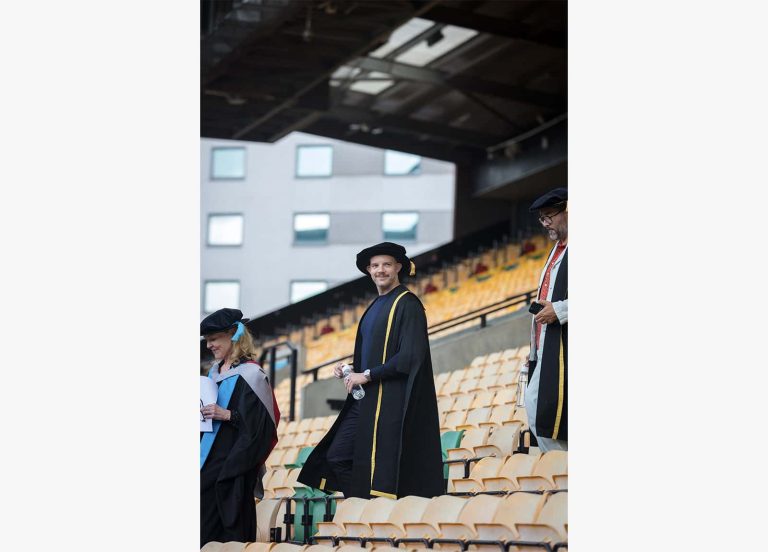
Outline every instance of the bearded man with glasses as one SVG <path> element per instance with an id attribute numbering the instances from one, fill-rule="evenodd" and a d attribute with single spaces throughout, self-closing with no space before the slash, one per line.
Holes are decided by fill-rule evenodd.
<path id="1" fill-rule="evenodd" d="M 531 348 L 527 364 L 528 382 L 525 392 L 525 404 L 530 429 L 536 437 L 541 451 L 556 450 L 567 450 L 567 388 L 567 366 L 568 292 L 567 277 L 568 235 L 567 188 L 557 188 L 538 198 L 530 207 L 531 212 L 539 211 L 538 219 L 548 236 L 555 244 L 550 253 L 541 275 L 536 303 L 543 307 L 533 317 L 531 327 Z"/>

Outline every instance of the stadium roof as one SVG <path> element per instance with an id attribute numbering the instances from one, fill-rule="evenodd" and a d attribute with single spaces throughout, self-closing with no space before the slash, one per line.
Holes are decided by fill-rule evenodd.
<path id="1" fill-rule="evenodd" d="M 202 0 L 201 73 L 201 136 L 273 143 L 294 130 L 361 144 L 402 151 L 458 163 L 472 164 L 484 161 L 534 129 L 564 120 L 567 109 L 567 1 L 442 1 L 262 0 L 258 1 Z"/>

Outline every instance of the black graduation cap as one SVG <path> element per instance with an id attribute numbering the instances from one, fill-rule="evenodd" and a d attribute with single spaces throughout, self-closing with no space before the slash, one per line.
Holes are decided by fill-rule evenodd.
<path id="1" fill-rule="evenodd" d="M 242 313 L 239 309 L 224 308 L 216 311 L 202 320 L 200 324 L 200 334 L 204 336 L 224 331 L 236 326 L 238 322 L 247 322 L 249 318 L 243 318 Z"/>
<path id="2" fill-rule="evenodd" d="M 534 201 L 529 210 L 530 212 L 534 212 L 544 208 L 562 203 L 568 199 L 568 192 L 567 188 L 561 187 L 552 190 L 546 193 Z"/>
<path id="3" fill-rule="evenodd" d="M 390 242 L 383 242 L 376 245 L 364 249 L 357 254 L 356 265 L 360 271 L 367 275 L 369 274 L 367 270 L 371 257 L 379 255 L 388 255 L 394 257 L 402 266 L 398 276 L 402 279 L 405 276 L 409 275 L 411 276 L 415 275 L 415 264 L 406 256 L 406 249 L 401 245 Z"/>

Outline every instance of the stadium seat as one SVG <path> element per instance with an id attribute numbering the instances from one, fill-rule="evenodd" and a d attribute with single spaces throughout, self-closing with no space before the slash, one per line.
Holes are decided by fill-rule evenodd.
<path id="1" fill-rule="evenodd" d="M 345 532 L 344 524 L 350 522 L 355 522 L 359 521 L 365 507 L 369 501 L 365 499 L 354 497 L 350 497 L 337 502 L 336 512 L 332 522 L 317 522 L 317 529 L 315 536 L 341 536 Z"/>
<path id="2" fill-rule="evenodd" d="M 260 542 L 268 542 L 270 539 L 270 530 L 278 525 L 277 520 L 277 514 L 282 501 L 279 499 L 274 498 L 272 499 L 264 499 L 256 503 L 257 531 L 256 540 Z"/>
<path id="3" fill-rule="evenodd" d="M 455 396 L 446 395 L 444 396 L 440 396 L 438 400 L 438 413 L 444 413 L 450 411 L 453 404 L 455 400 Z"/>
<path id="4" fill-rule="evenodd" d="M 225 543 L 214 541 L 209 542 L 201 548 L 201 552 L 242 552 L 247 545 L 247 543 L 239 542 L 225 542 Z"/>
<path id="5" fill-rule="evenodd" d="M 467 499 L 457 497 L 449 495 L 442 495 L 431 499 L 424 512 L 420 522 L 412 523 L 407 522 L 403 524 L 407 538 L 414 538 L 427 539 L 439 537 L 439 522 L 446 522 L 457 521 L 462 510 L 467 503 Z M 410 546 L 422 548 L 424 546 L 416 543 L 406 543 Z"/>
<path id="6" fill-rule="evenodd" d="M 267 459 L 265 463 L 266 466 L 272 468 L 280 467 L 282 463 L 282 459 L 284 455 L 284 450 L 280 449 L 274 449 Z"/>
<path id="7" fill-rule="evenodd" d="M 441 431 L 457 430 L 462 429 L 458 427 L 465 421 L 468 411 L 466 410 L 461 410 L 459 411 L 451 411 L 446 414 L 442 421 L 441 427 Z"/>
<path id="8" fill-rule="evenodd" d="M 475 456 L 488 456 L 493 455 L 500 458 L 512 456 L 518 445 L 520 432 L 522 425 L 518 421 L 501 427 L 494 428 L 485 445 L 480 445 L 473 448 Z"/>
<path id="9" fill-rule="evenodd" d="M 311 545 L 306 547 L 303 552 L 335 552 L 335 548 L 331 546 L 317 544 L 319 545 Z"/>
<path id="10" fill-rule="evenodd" d="M 397 503 L 394 499 L 383 497 L 378 497 L 368 501 L 363 510 L 358 521 L 344 522 L 344 532 L 339 542 L 342 544 L 351 544 L 345 541 L 344 537 L 364 537 L 373 536 L 370 524 L 375 522 L 382 523 L 387 521 L 391 512 Z"/>
<path id="11" fill-rule="evenodd" d="M 486 360 L 488 355 L 482 355 L 476 357 L 471 361 L 470 366 L 472 367 L 479 366 L 483 366 L 486 364 Z"/>
<path id="12" fill-rule="evenodd" d="M 467 413 L 466 418 L 462 423 L 455 426 L 457 430 L 477 428 L 481 427 L 481 424 L 489 421 L 491 414 L 491 407 L 482 407 L 469 410 Z"/>
<path id="13" fill-rule="evenodd" d="M 498 508 L 503 501 L 502 497 L 481 494 L 471 497 L 459 515 L 458 519 L 454 522 L 441 522 L 437 524 L 440 530 L 440 538 L 467 540 L 478 537 L 475 528 L 475 523 L 488 523 L 492 522 Z M 452 545 L 440 544 L 439 548 L 455 549 L 459 549 L 458 545 Z"/>
<path id="14" fill-rule="evenodd" d="M 304 545 L 299 545 L 288 543 L 283 542 L 281 543 L 276 543 L 270 550 L 270 552 L 302 552 L 308 546 Z"/>
<path id="15" fill-rule="evenodd" d="M 497 391 L 491 405 L 498 406 L 509 404 L 516 405 L 517 397 L 517 385 L 507 386 L 502 388 Z"/>
<path id="16" fill-rule="evenodd" d="M 264 498 L 275 498 L 275 494 L 274 492 L 276 488 L 284 487 L 290 470 L 285 468 L 276 468 L 265 487 Z"/>
<path id="17" fill-rule="evenodd" d="M 254 542 L 250 543 L 245 547 L 244 552 L 269 552 L 273 547 L 275 543 L 267 542 Z"/>
<path id="18" fill-rule="evenodd" d="M 542 454 L 530 475 L 518 476 L 517 480 L 522 490 L 551 490 L 556 488 L 554 480 L 554 475 L 567 475 L 567 451 L 552 450 Z"/>
<path id="19" fill-rule="evenodd" d="M 310 447 L 314 447 L 320 442 L 327 432 L 326 430 L 321 429 L 317 430 L 313 430 L 309 435 L 307 439 L 306 444 Z"/>
<path id="20" fill-rule="evenodd" d="M 517 385 L 519 378 L 519 372 L 502 372 L 498 377 L 496 384 L 498 387 L 505 388 L 510 386 Z"/>
<path id="21" fill-rule="evenodd" d="M 518 477 L 531 475 L 538 460 L 539 456 L 530 454 L 514 454 L 508 458 L 496 477 L 483 478 L 483 486 L 486 491 L 510 491 L 519 490 L 520 486 L 518 482 Z"/>
<path id="22" fill-rule="evenodd" d="M 456 379 L 450 379 L 444 383 L 440 390 L 439 395 L 444 396 L 448 395 L 452 395 L 458 393 L 460 383 L 460 380 Z"/>
<path id="23" fill-rule="evenodd" d="M 484 375 L 478 379 L 477 384 L 478 389 L 490 390 L 497 389 L 501 388 L 501 386 L 496 384 L 499 378 L 499 374 L 492 374 L 488 375 Z M 491 398 L 495 393 L 491 392 Z"/>
<path id="24" fill-rule="evenodd" d="M 486 444 L 490 433 L 488 428 L 474 428 L 465 431 L 462 438 L 461 447 L 452 448 L 447 450 L 448 457 L 449 459 L 470 458 L 474 456 L 474 447 L 477 446 Z"/>
<path id="25" fill-rule="evenodd" d="M 304 484 L 300 483 L 297 479 L 301 471 L 301 468 L 295 468 L 290 470 L 281 485 L 273 487 L 274 496 L 277 498 L 284 498 L 293 496 L 298 488 L 307 488 Z"/>
<path id="26" fill-rule="evenodd" d="M 482 478 L 496 477 L 503 466 L 505 462 L 505 458 L 488 456 L 479 461 L 473 466 L 468 479 L 456 479 L 451 481 L 453 491 L 458 492 L 466 492 L 475 493 L 483 490 Z"/>
<path id="27" fill-rule="evenodd" d="M 493 405 L 490 417 L 488 421 L 480 424 L 481 427 L 485 426 L 489 426 L 495 429 L 505 425 L 513 425 L 519 423 L 512 420 L 514 414 L 515 404 L 505 404 L 503 405 Z"/>
<path id="28" fill-rule="evenodd" d="M 416 496 L 407 496 L 397 500 L 395 505 L 391 511 L 386 522 L 370 522 L 369 525 L 372 531 L 373 537 L 390 538 L 401 538 L 406 535 L 404 525 L 406 523 L 415 523 L 421 521 L 423 515 L 430 502 L 430 499 Z"/>
<path id="29" fill-rule="evenodd" d="M 556 489 L 563 490 L 568 490 L 568 478 L 567 474 L 561 474 L 559 475 L 553 475 L 553 479 Z"/>
<path id="30" fill-rule="evenodd" d="M 441 434 L 441 445 L 442 459 L 443 461 L 448 459 L 448 450 L 458 448 L 463 436 L 464 430 L 460 431 L 448 431 Z M 448 465 L 444 465 L 444 479 L 448 479 Z"/>
<path id="31" fill-rule="evenodd" d="M 475 393 L 463 393 L 455 395 L 455 401 L 450 411 L 464 411 L 469 410 L 475 398 Z"/>
<path id="32" fill-rule="evenodd" d="M 519 540 L 519 535 L 515 526 L 519 523 L 533 523 L 540 509 L 546 501 L 547 497 L 543 495 L 528 493 L 515 493 L 505 497 L 502 503 L 497 509 L 491 523 L 475 523 L 475 528 L 478 540 L 494 540 L 498 541 Z M 498 546 L 478 545 L 478 548 L 498 549 Z"/>
<path id="33" fill-rule="evenodd" d="M 493 402 L 496 392 L 495 390 L 487 390 L 487 386 L 481 385 L 479 381 L 479 388 L 484 390 L 474 393 L 474 397 L 471 403 L 470 408 L 479 408 L 491 406 Z"/>
<path id="34" fill-rule="evenodd" d="M 302 448 L 301 448 L 299 452 L 295 461 L 289 464 L 284 465 L 287 468 L 298 468 L 302 467 L 313 450 L 315 446 L 307 446 Z"/>
<path id="35" fill-rule="evenodd" d="M 567 492 L 558 492 L 549 496 L 538 514 L 534 523 L 516 523 L 515 528 L 521 540 L 554 543 L 567 541 Z"/>

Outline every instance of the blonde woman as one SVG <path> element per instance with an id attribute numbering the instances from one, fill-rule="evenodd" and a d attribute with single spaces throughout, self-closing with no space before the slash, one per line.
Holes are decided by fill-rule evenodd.
<path id="1" fill-rule="evenodd" d="M 217 403 L 202 406 L 201 413 L 205 418 L 213 420 L 213 431 L 201 433 L 200 449 L 201 517 L 201 547 L 210 541 L 226 542 L 230 541 L 253 542 L 256 538 L 256 521 L 254 496 L 262 495 L 261 478 L 265 470 L 264 463 L 277 441 L 277 425 L 280 415 L 268 377 L 256 361 L 256 349 L 240 310 L 225 308 L 211 314 L 201 322 L 200 331 L 215 359 L 208 375 L 218 386 Z"/>

